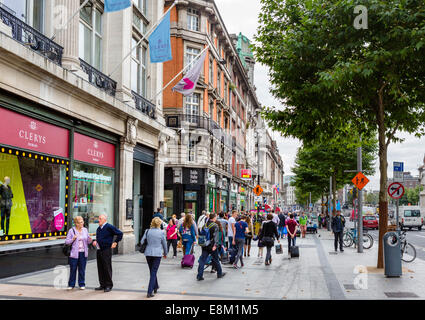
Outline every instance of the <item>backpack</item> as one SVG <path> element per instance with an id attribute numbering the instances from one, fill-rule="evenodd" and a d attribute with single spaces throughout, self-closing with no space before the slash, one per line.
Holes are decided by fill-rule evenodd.
<path id="1" fill-rule="evenodd" d="M 202 247 L 206 247 L 210 245 L 211 241 L 211 234 L 210 229 L 216 224 L 212 223 L 209 226 L 205 225 L 206 226 L 201 229 L 198 239 L 198 244 Z"/>
<path id="2" fill-rule="evenodd" d="M 198 221 L 198 225 L 197 226 L 199 231 L 199 233 L 206 224 L 207 216 L 204 215 L 200 217 Z"/>

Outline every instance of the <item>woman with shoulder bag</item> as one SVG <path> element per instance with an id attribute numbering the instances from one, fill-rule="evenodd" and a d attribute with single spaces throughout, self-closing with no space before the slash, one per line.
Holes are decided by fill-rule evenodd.
<path id="1" fill-rule="evenodd" d="M 78 268 L 78 283 L 81 290 L 85 290 L 85 271 L 87 262 L 88 252 L 88 245 L 93 242 L 90 236 L 89 237 L 88 231 L 84 226 L 84 219 L 80 216 L 75 216 L 74 221 L 75 227 L 70 230 L 67 235 L 65 242 L 66 245 L 71 245 L 71 249 L 69 259 L 70 270 L 70 274 L 68 284 L 68 290 L 72 290 L 75 286 L 76 282 L 76 274 Z"/>
<path id="2" fill-rule="evenodd" d="M 272 221 L 273 219 L 273 215 L 268 213 L 267 217 L 267 221 L 264 222 L 262 226 L 262 230 L 260 236 L 261 241 L 262 241 L 267 248 L 267 252 L 265 261 L 265 265 L 270 265 L 272 261 L 271 252 L 272 248 L 274 245 L 274 238 L 276 238 L 279 244 L 280 242 L 276 224 Z"/>
<path id="3" fill-rule="evenodd" d="M 159 288 L 157 278 L 157 274 L 161 260 L 162 256 L 165 260 L 167 256 L 167 245 L 165 235 L 161 229 L 162 221 L 159 217 L 155 217 L 151 223 L 150 229 L 146 230 L 144 235 L 141 240 L 141 244 L 143 244 L 146 238 L 147 244 L 144 253 L 149 267 L 150 273 L 150 279 L 147 293 L 147 297 L 152 298 Z"/>
<path id="4" fill-rule="evenodd" d="M 246 256 L 250 257 L 251 243 L 253 236 L 254 230 L 252 221 L 250 217 L 251 216 L 246 216 L 246 220 L 245 220 L 248 225 L 248 233 L 245 234 L 244 256 L 245 258 Z"/>

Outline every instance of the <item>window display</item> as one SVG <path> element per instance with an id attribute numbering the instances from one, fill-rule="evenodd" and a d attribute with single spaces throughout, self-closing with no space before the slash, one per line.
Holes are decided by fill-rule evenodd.
<path id="1" fill-rule="evenodd" d="M 54 236 L 65 234 L 67 210 L 66 200 L 68 196 L 68 161 L 41 155 L 24 152 L 8 148 L 1 148 L 0 159 L 0 199 L 1 225 L 0 236 L 2 241 Z"/>
<path id="2" fill-rule="evenodd" d="M 95 233 L 98 226 L 98 219 L 101 214 L 108 216 L 108 221 L 112 222 L 114 210 L 114 170 L 76 163 L 74 165 L 72 183 L 72 210 L 73 218 L 77 216 L 83 216 L 85 226 L 88 226 L 89 233 Z"/>

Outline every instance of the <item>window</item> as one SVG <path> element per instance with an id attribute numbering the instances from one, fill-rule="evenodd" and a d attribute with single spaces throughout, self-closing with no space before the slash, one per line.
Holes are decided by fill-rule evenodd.
<path id="1" fill-rule="evenodd" d="M 218 95 L 221 96 L 221 72 L 219 68 L 216 69 L 218 69 L 217 74 L 217 87 Z"/>
<path id="2" fill-rule="evenodd" d="M 209 66 L 209 83 L 213 88 L 214 86 L 214 80 L 213 65 L 213 61 L 214 60 L 210 59 Z"/>
<path id="3" fill-rule="evenodd" d="M 133 2 L 144 15 L 147 16 L 147 0 L 132 0 Z"/>
<path id="4" fill-rule="evenodd" d="M 145 34 L 147 30 L 147 24 L 140 18 L 138 14 L 134 13 L 133 14 L 133 25 L 140 33 Z"/>
<path id="5" fill-rule="evenodd" d="M 191 162 L 197 161 L 195 159 L 196 151 L 195 153 L 196 140 L 192 139 L 189 140 L 188 151 L 188 161 Z"/>
<path id="6" fill-rule="evenodd" d="M 102 12 L 98 8 L 94 8 L 90 5 L 86 5 L 80 12 L 79 45 L 79 57 L 89 64 L 93 66 L 97 69 L 101 71 L 102 69 Z"/>
<path id="7" fill-rule="evenodd" d="M 114 170 L 75 163 L 74 166 L 72 184 L 72 211 L 73 217 L 82 216 L 85 222 L 84 224 L 88 229 L 89 233 L 95 233 L 98 226 L 98 219 L 101 214 L 107 215 L 109 221 L 113 222 L 114 202 Z"/>
<path id="8" fill-rule="evenodd" d="M 135 92 L 139 94 L 144 97 L 147 97 L 147 74 L 146 69 L 147 49 L 143 46 L 139 46 L 132 52 L 131 69 L 131 89 Z M 134 37 L 132 40 L 132 49 L 138 42 Z"/>
<path id="9" fill-rule="evenodd" d="M 195 62 L 195 58 L 200 54 L 200 50 L 195 48 L 189 47 L 186 48 L 185 62 L 185 66 L 191 65 Z M 186 70 L 190 70 L 191 66 Z"/>
<path id="10" fill-rule="evenodd" d="M 420 217 L 420 210 L 405 210 L 404 213 L 404 217 Z"/>
<path id="11" fill-rule="evenodd" d="M 43 33 L 44 25 L 43 20 L 44 4 L 44 0 L 0 0 L 0 3 L 2 3 L 9 9 L 15 13 L 15 16 L 34 28 L 35 29 Z"/>
<path id="12" fill-rule="evenodd" d="M 196 93 L 195 93 L 190 96 L 186 96 L 185 112 L 186 116 L 186 120 L 192 123 L 198 123 L 199 118 L 200 100 L 200 94 Z"/>
<path id="13" fill-rule="evenodd" d="M 209 105 L 210 119 L 213 120 L 214 108 L 214 104 L 212 100 Z"/>
<path id="14" fill-rule="evenodd" d="M 188 23 L 188 29 L 194 31 L 200 31 L 200 16 L 199 11 L 189 8 L 188 11 L 188 15 L 187 19 Z"/>

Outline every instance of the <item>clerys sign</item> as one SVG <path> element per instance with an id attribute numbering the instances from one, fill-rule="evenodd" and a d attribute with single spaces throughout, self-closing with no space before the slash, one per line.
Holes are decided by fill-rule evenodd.
<path id="1" fill-rule="evenodd" d="M 250 169 L 242 169 L 241 172 L 241 178 L 244 179 L 252 179 L 252 170 Z"/>
<path id="2" fill-rule="evenodd" d="M 0 143 L 37 152 L 63 157 L 68 158 L 69 156 L 69 131 L 65 129 L 10 111 L 6 109 L 0 108 Z"/>
<path id="3" fill-rule="evenodd" d="M 74 133 L 74 158 L 75 160 L 108 167 L 115 168 L 115 145 L 105 142 L 78 133 Z"/>

